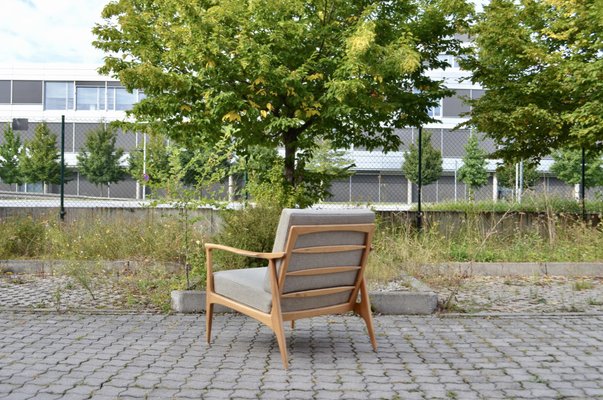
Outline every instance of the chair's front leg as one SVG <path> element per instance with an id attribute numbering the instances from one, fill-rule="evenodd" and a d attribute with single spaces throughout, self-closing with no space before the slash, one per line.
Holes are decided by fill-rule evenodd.
<path id="1" fill-rule="evenodd" d="M 214 305 L 212 301 L 213 287 L 212 255 L 211 249 L 206 249 L 206 267 L 207 271 L 206 280 L 206 340 L 209 345 L 211 338 L 211 334 L 213 318 L 213 311 Z"/>
<path id="2" fill-rule="evenodd" d="M 284 368 L 288 369 L 288 358 L 286 341 L 282 315 L 280 301 L 280 290 L 277 281 L 276 267 L 274 260 L 269 260 L 268 272 L 270 275 L 272 298 L 271 320 L 272 328 L 275 334 L 281 355 Z"/>

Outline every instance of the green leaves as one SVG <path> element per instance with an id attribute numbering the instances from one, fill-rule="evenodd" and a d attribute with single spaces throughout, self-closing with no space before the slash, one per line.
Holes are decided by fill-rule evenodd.
<path id="1" fill-rule="evenodd" d="M 422 134 L 422 148 L 421 169 L 422 185 L 425 186 L 438 180 L 442 173 L 442 159 L 441 152 L 435 149 L 431 142 L 431 132 L 425 130 Z M 413 143 L 409 147 L 409 151 L 405 153 L 404 161 L 402 167 L 402 171 L 406 178 L 417 185 L 419 178 L 419 161 L 418 146 Z"/>
<path id="2" fill-rule="evenodd" d="M 558 178 L 567 183 L 572 184 L 576 184 L 581 183 L 582 159 L 582 153 L 580 149 L 577 150 L 567 150 L 557 151 L 553 153 L 554 164 L 551 166 L 551 170 Z M 600 153 L 590 151 L 586 153 L 585 186 L 587 188 L 603 185 L 603 161 Z"/>
<path id="3" fill-rule="evenodd" d="M 465 155 L 463 158 L 463 166 L 458 171 L 458 179 L 464 183 L 469 187 L 469 198 L 472 202 L 474 199 L 474 191 L 487 184 L 489 175 L 486 169 L 486 159 L 487 153 L 479 147 L 479 141 L 477 135 L 472 132 L 465 147 Z"/>
<path id="4" fill-rule="evenodd" d="M 46 123 L 42 122 L 37 125 L 35 129 L 34 136 L 30 141 L 26 141 L 24 146 L 25 150 L 20 153 L 20 167 L 23 180 L 28 183 L 35 183 L 39 182 L 56 184 L 60 182 L 60 171 L 59 154 L 56 146 L 57 138 L 49 129 Z"/>
<path id="5" fill-rule="evenodd" d="M 4 132 L 4 140 L 0 147 L 0 179 L 5 183 L 12 184 L 16 183 L 18 184 L 22 183 L 22 178 L 19 163 L 19 157 L 21 150 L 21 141 L 20 136 L 13 131 L 10 125 L 6 125 Z"/>
<path id="6" fill-rule="evenodd" d="M 467 125 L 473 125 L 490 136 L 502 147 L 494 154 L 512 160 L 534 157 L 538 159 L 552 150 L 569 146 L 575 148 L 584 147 L 595 150 L 603 148 L 603 34 L 600 12 L 592 0 L 563 1 L 559 0 L 527 0 L 520 2 L 508 0 L 492 0 L 479 17 L 471 33 L 475 36 L 476 51 L 464 64 L 465 68 L 472 70 L 474 82 L 482 85 L 488 91 L 478 100 L 472 101 L 473 110 Z"/>
<path id="7" fill-rule="evenodd" d="M 293 177 L 302 173 L 303 163 L 296 155 L 311 149 L 315 141 L 324 139 L 343 149 L 355 144 L 371 148 L 397 149 L 400 143 L 394 129 L 406 126 L 417 126 L 431 120 L 424 111 L 448 92 L 442 83 L 430 79 L 425 72 L 439 63 L 437 56 L 442 52 L 456 53 L 459 41 L 453 38 L 458 28 L 464 26 L 470 10 L 466 2 L 458 0 L 450 4 L 448 0 L 367 3 L 342 0 L 204 0 L 192 2 L 183 0 L 144 1 L 140 0 L 115 0 L 104 9 L 103 22 L 94 28 L 95 46 L 108 53 L 101 71 L 116 75 L 128 89 L 143 89 L 148 97 L 135 106 L 129 114 L 138 121 L 188 147 L 200 144 L 210 147 L 221 140 L 223 125 L 235 126 L 238 150 L 254 145 L 285 148 L 284 176 L 294 185 Z M 421 94 L 412 91 L 421 86 Z"/>
<path id="8" fill-rule="evenodd" d="M 96 185 L 107 185 L 118 182 L 124 179 L 125 175 L 125 168 L 121 166 L 121 157 L 123 156 L 124 150 L 115 146 L 117 135 L 113 129 L 103 124 L 99 127 L 87 133 L 86 140 L 81 152 L 77 156 L 79 171 L 92 183 Z"/>

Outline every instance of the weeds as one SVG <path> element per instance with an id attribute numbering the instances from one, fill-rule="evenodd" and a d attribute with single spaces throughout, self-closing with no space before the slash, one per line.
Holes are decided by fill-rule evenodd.
<path id="1" fill-rule="evenodd" d="M 382 281 L 396 279 L 403 273 L 409 274 L 421 279 L 442 274 L 451 275 L 445 266 L 451 262 L 590 262 L 603 260 L 603 230 L 577 221 L 570 222 L 555 218 L 533 221 L 529 227 L 523 227 L 508 218 L 509 214 L 504 214 L 496 220 L 490 221 L 478 214 L 472 214 L 459 221 L 449 223 L 450 226 L 428 225 L 420 235 L 412 227 L 389 221 L 380 221 L 374 240 L 374 251 L 371 256 L 366 274 L 369 280 Z"/>
<path id="2" fill-rule="evenodd" d="M 595 286 L 593 282 L 592 281 L 581 279 L 583 280 L 578 280 L 573 283 L 572 288 L 575 291 L 580 291 L 593 289 Z"/>

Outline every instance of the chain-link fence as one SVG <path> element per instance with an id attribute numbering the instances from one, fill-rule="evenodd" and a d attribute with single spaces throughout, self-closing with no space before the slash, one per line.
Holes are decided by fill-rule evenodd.
<path id="1" fill-rule="evenodd" d="M 55 141 L 56 150 L 60 149 L 64 134 L 64 161 L 66 169 L 64 187 L 64 206 L 67 210 L 73 207 L 140 207 L 149 204 L 149 199 L 160 199 L 165 190 L 151 189 L 147 183 L 149 177 L 145 169 L 147 165 L 146 153 L 151 140 L 149 136 L 139 132 L 125 132 L 116 128 L 115 148 L 123 150 L 123 155 L 120 160 L 121 167 L 126 168 L 135 153 L 142 155 L 142 170 L 135 173 L 126 173 L 116 182 L 109 184 L 92 183 L 89 177 L 82 170 L 78 157 L 82 152 L 91 133 L 107 126 L 109 122 L 98 119 L 67 118 L 63 126 L 59 115 L 56 119 L 37 120 L 30 118 L 24 123 L 16 124 L 15 131 L 30 156 L 32 143 L 40 126 L 44 124 Z M 398 131 L 402 144 L 398 152 L 383 153 L 377 150 L 371 151 L 361 148 L 348 150 L 345 156 L 354 167 L 350 176 L 333 181 L 330 189 L 331 195 L 323 200 L 327 203 L 362 203 L 381 204 L 383 208 L 404 209 L 417 202 L 417 184 L 409 181 L 404 174 L 402 167 L 406 156 L 417 143 L 417 129 L 411 128 Z M 459 172 L 464 163 L 470 130 L 424 129 L 430 136 L 430 144 L 441 156 L 441 171 L 435 181 L 425 184 L 422 189 L 422 201 L 428 203 L 466 201 L 469 197 L 469 186 L 460 179 Z M 527 166 L 513 165 L 512 178 L 502 182 L 496 173 L 497 160 L 486 160 L 487 181 L 474 192 L 474 200 L 520 199 L 526 191 L 558 197 L 577 198 L 580 186 L 566 183 L 555 177 L 550 170 L 554 160 L 547 158 L 542 160 L 530 182 L 522 181 L 527 173 Z M 54 179 L 50 183 L 30 182 L 22 177 L 19 183 L 0 182 L 0 207 L 59 207 L 61 195 L 61 184 Z M 239 200 L 244 192 L 244 180 L 230 177 L 206 190 L 205 194 L 216 193 L 219 200 Z M 491 141 L 480 138 L 479 147 L 489 154 L 495 149 Z M 588 188 L 585 194 L 586 198 L 592 200 L 597 199 L 602 187 Z M 13 121 L 0 122 L 0 131 L 5 132 L 7 127 L 13 126 Z M 5 143 L 6 139 L 4 133 L 0 137 L 0 143 Z"/>

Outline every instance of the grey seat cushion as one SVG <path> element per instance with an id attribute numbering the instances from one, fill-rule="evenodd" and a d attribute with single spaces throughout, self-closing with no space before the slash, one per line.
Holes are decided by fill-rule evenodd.
<path id="1" fill-rule="evenodd" d="M 215 292 L 223 296 L 264 312 L 269 313 L 271 309 L 272 298 L 270 293 L 265 291 L 263 287 L 264 278 L 267 272 L 267 267 L 262 268 L 256 268 L 229 270 L 215 272 L 213 276 L 214 280 L 214 288 Z"/>

